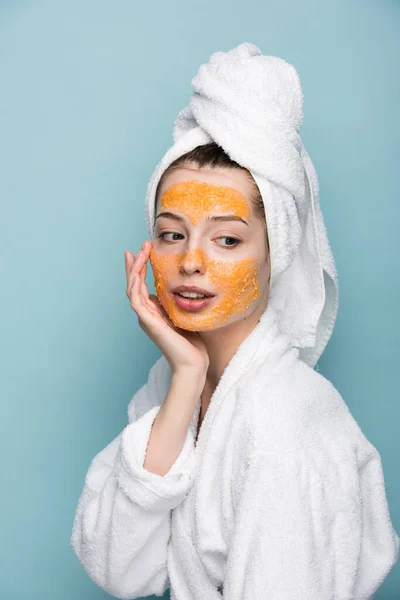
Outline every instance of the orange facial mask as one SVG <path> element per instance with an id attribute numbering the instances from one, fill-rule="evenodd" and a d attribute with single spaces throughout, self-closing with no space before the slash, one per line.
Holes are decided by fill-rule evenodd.
<path id="1" fill-rule="evenodd" d="M 239 260 L 213 260 L 200 248 L 185 252 L 160 254 L 154 251 L 154 245 L 149 256 L 153 272 L 157 297 L 175 326 L 189 331 L 201 331 L 225 324 L 233 316 L 244 312 L 259 295 L 258 274 L 260 270 L 259 260 L 250 258 Z M 217 213 L 230 213 L 241 217 L 250 218 L 250 209 L 245 199 L 239 191 L 226 186 L 212 185 L 196 180 L 174 184 L 162 196 L 160 210 L 174 209 L 186 215 L 195 227 L 200 220 Z M 169 281 L 187 283 L 180 272 L 183 264 L 187 264 L 191 260 L 201 267 L 202 288 L 209 288 L 216 293 L 216 297 L 211 301 L 210 306 L 196 312 L 189 312 L 177 306 L 172 293 L 168 289 Z"/>

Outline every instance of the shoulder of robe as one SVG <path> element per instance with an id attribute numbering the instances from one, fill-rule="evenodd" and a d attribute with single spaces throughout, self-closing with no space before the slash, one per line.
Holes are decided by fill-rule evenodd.
<path id="1" fill-rule="evenodd" d="M 376 448 L 367 439 L 339 392 L 329 380 L 297 358 L 289 364 L 287 369 L 283 366 L 271 374 L 266 373 L 260 365 L 252 374 L 248 384 L 251 394 L 252 417 L 251 422 L 256 447 L 261 451 L 270 453 L 287 454 L 310 448 L 323 448 L 336 461 L 341 460 L 362 461 L 364 457 L 376 452 Z"/>
<path id="2" fill-rule="evenodd" d="M 149 371 L 147 382 L 135 393 L 128 406 L 128 417 L 130 422 L 139 418 L 156 405 L 161 405 L 170 386 L 172 375 L 170 365 L 163 354 L 152 366 Z"/>

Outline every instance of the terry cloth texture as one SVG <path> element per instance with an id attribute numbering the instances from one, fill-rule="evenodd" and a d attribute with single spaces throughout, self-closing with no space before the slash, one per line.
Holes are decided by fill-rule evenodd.
<path id="1" fill-rule="evenodd" d="M 387 502 L 381 458 L 376 448 L 367 440 L 337 390 L 325 377 L 301 361 L 288 336 L 280 331 L 278 314 L 269 306 L 250 335 L 244 340 L 226 368 L 210 402 L 196 442 L 195 438 L 201 402 L 200 397 L 181 451 L 169 472 L 162 477 L 142 468 L 153 421 L 169 389 L 172 377 L 168 362 L 163 356 L 152 366 L 147 383 L 133 396 L 128 408 L 129 421 L 124 430 L 91 461 L 77 508 L 71 538 L 72 547 L 90 577 L 103 589 L 122 600 L 161 595 L 170 587 L 172 600 L 311 600 L 369 600 L 398 560 L 400 540 L 392 524 Z"/>

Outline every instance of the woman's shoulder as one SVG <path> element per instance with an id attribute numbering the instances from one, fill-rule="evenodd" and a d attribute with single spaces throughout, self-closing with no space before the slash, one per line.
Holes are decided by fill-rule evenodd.
<path id="1" fill-rule="evenodd" d="M 314 447 L 322 453 L 326 452 L 335 462 L 343 460 L 357 460 L 362 461 L 364 456 L 377 453 L 376 449 L 366 437 L 338 390 L 327 378 L 298 359 L 290 363 L 290 368 L 277 369 L 273 375 L 262 372 L 262 368 L 252 375 L 252 425 L 255 442 L 258 447 L 268 452 L 288 454 Z"/>

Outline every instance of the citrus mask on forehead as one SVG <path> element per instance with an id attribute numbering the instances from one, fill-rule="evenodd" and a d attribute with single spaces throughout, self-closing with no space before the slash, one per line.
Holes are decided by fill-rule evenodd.
<path id="1" fill-rule="evenodd" d="M 254 258 L 236 259 L 231 256 L 221 259 L 214 259 L 208 256 L 201 247 L 190 250 L 173 251 L 173 243 L 166 253 L 161 253 L 152 248 L 150 255 L 150 261 L 154 275 L 155 287 L 158 298 L 174 325 L 180 328 L 193 331 L 201 331 L 224 325 L 235 315 L 243 313 L 260 294 L 258 282 L 258 274 L 260 270 L 260 262 Z M 214 185 L 195 180 L 178 183 L 170 186 L 161 198 L 160 211 L 171 209 L 186 215 L 194 227 L 204 218 L 228 213 L 239 217 L 250 218 L 250 209 L 243 195 L 237 190 L 228 186 Z M 189 282 L 188 275 L 183 272 L 183 265 L 192 262 L 199 266 L 200 272 L 196 278 L 196 285 L 208 289 L 216 294 L 205 308 L 192 313 L 177 306 L 171 289 L 179 284 L 190 284 L 194 282 L 193 277 Z M 220 252 L 232 253 L 232 250 L 224 250 Z"/>

